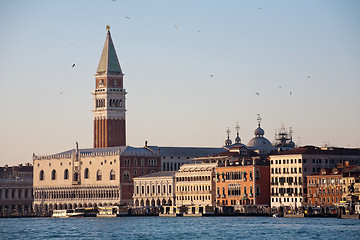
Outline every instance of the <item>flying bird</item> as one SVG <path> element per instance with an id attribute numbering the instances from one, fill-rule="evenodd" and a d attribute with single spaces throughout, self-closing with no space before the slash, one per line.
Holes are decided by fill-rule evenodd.
<path id="1" fill-rule="evenodd" d="M 263 8 L 259 7 L 258 6 L 258 10 L 261 10 Z"/>
<path id="2" fill-rule="evenodd" d="M 211 77 L 213 77 L 212 73 L 210 76 Z"/>
<path id="3" fill-rule="evenodd" d="M 63 93 L 64 92 L 60 92 L 59 95 L 62 95 Z"/>
<path id="4" fill-rule="evenodd" d="M 292 95 L 292 92 L 290 90 L 290 95 Z"/>
<path id="5" fill-rule="evenodd" d="M 75 64 L 73 64 L 72 67 L 73 69 L 75 66 Z"/>
<path id="6" fill-rule="evenodd" d="M 174 26 L 175 29 L 178 29 L 178 26 Z"/>
<path id="7" fill-rule="evenodd" d="M 257 95 L 259 96 L 259 93 L 257 91 L 256 94 Z"/>
<path id="8" fill-rule="evenodd" d="M 125 17 L 128 19 L 130 19 L 130 17 L 128 16 Z"/>
<path id="9" fill-rule="evenodd" d="M 310 78 L 310 76 L 307 77 Z"/>

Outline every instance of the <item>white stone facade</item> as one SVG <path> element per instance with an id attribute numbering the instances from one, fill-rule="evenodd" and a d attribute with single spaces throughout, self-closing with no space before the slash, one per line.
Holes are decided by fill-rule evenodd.
<path id="1" fill-rule="evenodd" d="M 134 178 L 134 184 L 133 205 L 136 207 L 144 207 L 175 206 L 175 197 L 174 186 L 175 184 L 174 179 L 175 171 L 168 171 L 166 172 L 159 172 L 148 175 L 141 177 Z"/>

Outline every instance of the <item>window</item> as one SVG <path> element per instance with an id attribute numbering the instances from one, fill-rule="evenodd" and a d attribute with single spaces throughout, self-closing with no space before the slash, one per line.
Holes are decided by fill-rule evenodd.
<path id="1" fill-rule="evenodd" d="M 126 158 L 124 160 L 124 165 L 126 166 L 130 166 L 131 164 L 130 159 Z"/>
<path id="2" fill-rule="evenodd" d="M 115 180 L 115 171 L 112 169 L 110 172 L 110 180 Z"/>
<path id="3" fill-rule="evenodd" d="M 69 179 L 69 173 L 68 169 L 65 169 L 64 172 L 64 179 Z"/>
<path id="4" fill-rule="evenodd" d="M 148 159 L 148 165 L 151 166 L 156 166 L 157 164 L 157 160 L 155 159 Z"/>
<path id="5" fill-rule="evenodd" d="M 129 171 L 124 171 L 123 176 L 123 180 L 126 181 L 130 181 L 130 175 Z"/>
<path id="6" fill-rule="evenodd" d="M 89 170 L 87 167 L 84 171 L 84 179 L 88 179 L 89 177 Z M 100 180 L 101 180 L 101 179 L 100 178 Z"/>
<path id="7" fill-rule="evenodd" d="M 141 166 L 145 166 L 145 161 L 142 157 L 141 162 Z"/>
<path id="8" fill-rule="evenodd" d="M 41 170 L 39 176 L 39 180 L 44 180 L 44 172 L 45 171 Z"/>
<path id="9" fill-rule="evenodd" d="M 134 160 L 134 166 L 138 166 L 138 162 L 136 158 Z"/>
<path id="10" fill-rule="evenodd" d="M 102 179 L 102 174 L 100 170 L 97 171 L 96 179 L 97 181 L 101 181 Z"/>
<path id="11" fill-rule="evenodd" d="M 55 180 L 56 178 L 56 170 L 52 170 L 51 175 L 51 180 Z"/>
<path id="12" fill-rule="evenodd" d="M 73 181 L 78 181 L 78 179 L 79 175 L 76 171 L 73 176 Z"/>

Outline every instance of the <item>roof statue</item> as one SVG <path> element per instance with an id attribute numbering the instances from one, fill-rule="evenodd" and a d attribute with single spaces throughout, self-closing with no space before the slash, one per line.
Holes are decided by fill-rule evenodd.
<path id="1" fill-rule="evenodd" d="M 235 128 L 237 132 L 237 137 L 235 139 L 235 143 L 241 143 L 241 138 L 239 137 L 239 133 L 240 127 L 237 121 Z"/>

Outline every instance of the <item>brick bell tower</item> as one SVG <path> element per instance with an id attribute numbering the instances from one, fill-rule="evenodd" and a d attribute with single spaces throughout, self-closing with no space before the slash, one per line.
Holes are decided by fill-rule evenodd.
<path id="1" fill-rule="evenodd" d="M 107 35 L 95 77 L 96 80 L 95 85 L 95 89 L 93 93 L 94 99 L 94 148 L 101 148 L 117 146 L 126 146 L 125 104 L 125 99 L 126 91 L 123 87 L 123 74 L 120 66 L 110 33 L 110 27 L 107 25 Z"/>

